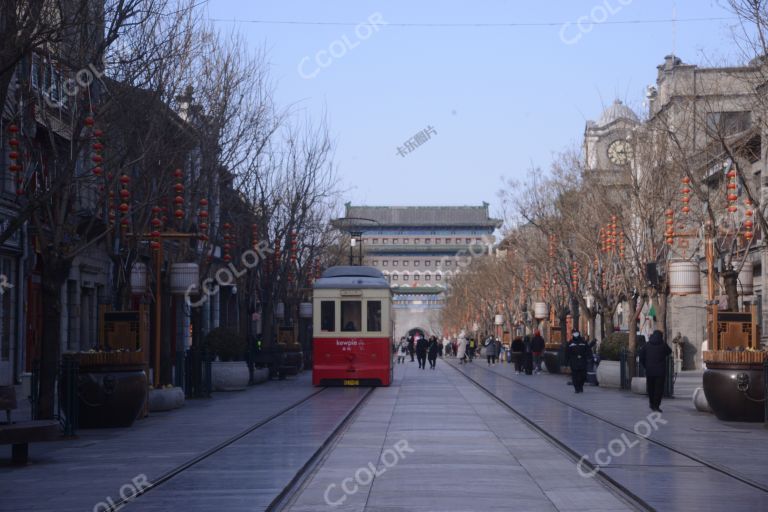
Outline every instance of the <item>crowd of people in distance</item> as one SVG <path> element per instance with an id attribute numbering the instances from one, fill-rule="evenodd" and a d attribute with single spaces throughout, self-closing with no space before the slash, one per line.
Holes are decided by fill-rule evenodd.
<path id="1" fill-rule="evenodd" d="M 509 345 L 504 344 L 499 338 L 491 335 L 485 337 L 481 347 L 476 338 L 463 336 L 453 340 L 439 339 L 435 336 L 427 337 L 418 332 L 402 338 L 394 348 L 397 364 L 403 364 L 409 356 L 411 362 L 417 361 L 420 369 L 425 369 L 428 361 L 430 369 L 435 370 L 438 357 L 455 357 L 459 364 L 469 364 L 482 353 L 485 357 L 489 367 L 501 362 L 514 363 L 514 374 L 536 375 L 542 373 L 542 364 L 546 343 L 540 331 L 536 328 L 532 335 L 516 336 Z M 595 353 L 597 341 L 582 337 L 580 332 L 574 328 L 571 333 L 571 338 L 561 345 L 565 363 L 571 369 L 571 379 L 568 384 L 573 385 L 575 393 L 583 393 L 585 382 L 597 385 L 596 370 L 599 360 Z M 648 344 L 639 351 L 639 359 L 647 373 L 649 404 L 652 410 L 659 412 L 665 377 L 666 358 L 671 352 L 660 331 L 654 331 Z"/>

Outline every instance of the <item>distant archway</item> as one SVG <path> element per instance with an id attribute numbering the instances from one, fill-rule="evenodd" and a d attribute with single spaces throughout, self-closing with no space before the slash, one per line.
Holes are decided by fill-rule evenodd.
<path id="1" fill-rule="evenodd" d="M 422 336 L 420 337 L 426 338 L 426 331 L 421 328 L 417 327 L 409 330 L 407 334 L 408 337 L 413 336 L 418 333 Z"/>

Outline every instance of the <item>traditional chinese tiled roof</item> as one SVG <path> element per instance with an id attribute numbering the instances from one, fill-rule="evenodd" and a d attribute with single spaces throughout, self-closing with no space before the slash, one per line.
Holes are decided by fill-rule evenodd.
<path id="1" fill-rule="evenodd" d="M 477 227 L 498 228 L 502 225 L 502 220 L 489 218 L 487 202 L 480 206 L 358 206 L 346 205 L 346 218 L 376 220 L 377 226 L 388 227 L 423 227 L 434 226 Z M 361 220 L 361 224 L 371 228 L 371 224 Z"/>

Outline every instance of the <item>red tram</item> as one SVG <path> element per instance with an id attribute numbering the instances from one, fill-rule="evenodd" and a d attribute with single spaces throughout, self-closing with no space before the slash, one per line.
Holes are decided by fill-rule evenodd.
<path id="1" fill-rule="evenodd" d="M 378 269 L 366 266 L 338 266 L 327 269 L 313 285 L 313 386 L 343 385 L 348 386 L 387 386 L 391 384 L 393 371 L 391 306 L 391 292 L 388 281 Z"/>

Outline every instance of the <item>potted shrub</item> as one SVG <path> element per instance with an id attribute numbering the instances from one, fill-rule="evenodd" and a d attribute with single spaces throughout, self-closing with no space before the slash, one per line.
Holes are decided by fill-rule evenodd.
<path id="1" fill-rule="evenodd" d="M 621 350 L 627 348 L 628 344 L 628 333 L 624 332 L 614 332 L 601 342 L 599 350 L 600 360 L 597 370 L 597 378 L 600 386 L 617 388 L 621 388 L 620 363 L 620 358 Z"/>
<path id="2" fill-rule="evenodd" d="M 215 391 L 229 391 L 242 390 L 247 387 L 250 375 L 245 358 L 247 347 L 246 338 L 231 330 L 223 327 L 219 327 L 212 330 L 206 335 L 205 341 L 208 351 L 216 358 L 212 363 L 212 386 Z"/>

